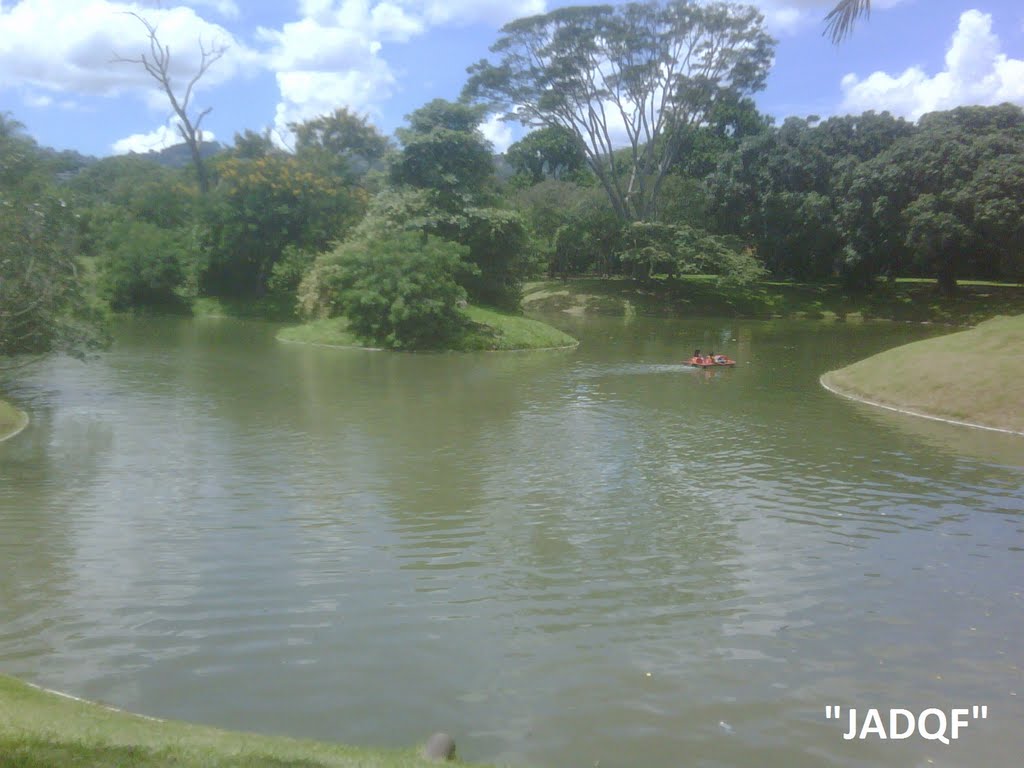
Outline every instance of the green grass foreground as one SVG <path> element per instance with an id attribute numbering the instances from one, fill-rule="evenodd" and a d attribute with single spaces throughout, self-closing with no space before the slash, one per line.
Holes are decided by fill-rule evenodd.
<path id="1" fill-rule="evenodd" d="M 28 420 L 27 414 L 16 408 L 7 401 L 0 399 L 0 442 L 18 432 L 27 424 Z"/>
<path id="2" fill-rule="evenodd" d="M 42 691 L 0 674 L 0 765 L 12 768 L 168 768 L 394 768 L 413 768 L 438 765 L 420 758 L 417 750 L 389 751 L 218 730 L 210 727 L 147 718 Z"/>
<path id="3" fill-rule="evenodd" d="M 1024 433 L 1024 315 L 991 319 L 970 330 L 916 342 L 883 352 L 822 377 L 825 385 L 845 394 L 927 415 Z"/>
<path id="4" fill-rule="evenodd" d="M 449 346 L 452 351 L 529 350 L 573 347 L 578 343 L 576 339 L 543 322 L 486 308 L 471 306 L 462 311 L 470 321 L 468 331 Z M 348 328 L 348 321 L 344 318 L 330 318 L 282 329 L 277 335 L 278 340 L 319 345 L 343 347 L 372 347 L 373 344 L 358 339 Z"/>
<path id="5" fill-rule="evenodd" d="M 527 283 L 522 305 L 530 311 L 561 311 L 574 314 L 642 315 L 680 317 L 694 316 L 735 317 L 755 319 L 796 318 L 839 321 L 890 320 L 971 325 L 999 314 L 1016 314 L 1024 312 L 1024 285 L 964 281 L 956 297 L 945 297 L 938 293 L 934 281 L 899 279 L 892 283 L 880 282 L 872 292 L 851 292 L 837 282 L 799 283 L 763 281 L 747 286 L 721 286 L 713 276 L 687 276 L 673 279 L 657 279 L 644 283 L 625 278 L 590 278 L 552 279 Z"/>

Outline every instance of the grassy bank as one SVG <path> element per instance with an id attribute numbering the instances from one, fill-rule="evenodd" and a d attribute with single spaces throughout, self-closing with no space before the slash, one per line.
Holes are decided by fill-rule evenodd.
<path id="1" fill-rule="evenodd" d="M 435 765 L 420 758 L 416 749 L 401 751 L 378 750 L 225 731 L 190 724 L 146 718 L 44 692 L 0 674 L 0 765 L 22 768 L 115 768 L 213 768 L 400 768 Z"/>
<path id="2" fill-rule="evenodd" d="M 558 348 L 578 344 L 575 339 L 547 324 L 520 316 L 479 307 L 470 306 L 463 310 L 470 322 L 467 332 L 451 344 L 450 348 L 455 351 L 521 350 Z M 348 328 L 348 321 L 344 318 L 333 318 L 282 329 L 278 334 L 278 339 L 285 341 L 344 347 L 362 347 L 371 346 L 358 339 Z"/>
<path id="3" fill-rule="evenodd" d="M 28 419 L 27 414 L 21 411 L 8 402 L 0 399 L 0 441 L 19 432 L 27 423 Z"/>
<path id="4" fill-rule="evenodd" d="M 759 319 L 782 318 L 803 318 L 852 322 L 877 319 L 970 325 L 999 314 L 1016 314 L 1024 312 L 1024 286 L 966 281 L 955 298 L 943 297 L 937 292 L 934 281 L 898 280 L 891 284 L 882 282 L 870 293 L 851 292 L 837 282 L 814 284 L 764 281 L 743 287 L 720 286 L 712 276 L 687 276 L 671 280 L 658 280 L 643 284 L 624 278 L 580 278 L 538 281 L 526 284 L 523 305 L 528 311 L 563 311 L 572 314 L 592 313 L 618 315 L 634 313 L 655 316 L 709 316 Z"/>
<path id="5" fill-rule="evenodd" d="M 928 415 L 1003 429 L 1024 432 L 1024 315 L 991 319 L 970 330 L 924 340 L 889 350 L 822 377 L 823 384 L 840 392 L 874 402 Z"/>
<path id="6" fill-rule="evenodd" d="M 250 319 L 285 322 L 295 321 L 296 317 L 294 297 L 267 296 L 253 299 L 235 299 L 216 297 L 200 297 L 190 300 L 190 312 L 195 317 L 227 317 L 239 319 Z"/>

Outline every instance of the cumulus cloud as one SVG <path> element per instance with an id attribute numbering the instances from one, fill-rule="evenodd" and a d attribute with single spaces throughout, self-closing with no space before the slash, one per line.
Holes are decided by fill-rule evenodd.
<path id="1" fill-rule="evenodd" d="M 0 10 L 0 89 L 27 86 L 41 91 L 111 96 L 128 90 L 153 91 L 153 80 L 137 65 L 114 62 L 115 57 L 135 58 L 148 49 L 147 32 L 138 19 L 128 15 L 138 6 L 104 0 L 23 0 L 8 10 Z M 206 87 L 229 80 L 254 59 L 254 53 L 238 43 L 227 29 L 199 18 L 191 7 L 179 6 L 168 9 L 143 9 L 144 17 L 157 26 L 160 41 L 172 49 L 172 77 L 184 83 L 194 74 L 200 59 L 199 39 L 207 45 L 220 44 L 228 46 L 226 55 L 211 68 L 199 87 Z"/>
<path id="2" fill-rule="evenodd" d="M 462 25 L 481 23 L 497 26 L 514 19 L 543 13 L 547 9 L 544 0 L 419 0 L 407 4 L 418 8 L 421 16 L 431 25 L 453 24 Z"/>
<path id="3" fill-rule="evenodd" d="M 1000 40 L 992 31 L 992 16 L 976 10 L 969 10 L 962 14 L 945 58 L 945 69 L 931 76 L 919 67 L 911 67 L 896 76 L 877 71 L 862 79 L 853 73 L 846 75 L 840 83 L 844 95 L 841 110 L 856 113 L 871 109 L 884 110 L 915 120 L 929 112 L 949 109 L 962 105 L 990 105 L 1007 102 L 1024 105 L 1024 60 L 1008 58 L 1002 51 Z"/>
<path id="4" fill-rule="evenodd" d="M 507 122 L 503 121 L 496 115 L 492 116 L 480 126 L 481 132 L 486 139 L 491 142 L 496 153 L 504 153 L 513 142 L 514 140 L 512 127 Z"/>
<path id="5" fill-rule="evenodd" d="M 283 100 L 277 105 L 274 125 L 278 135 L 290 138 L 289 123 L 301 121 L 331 112 L 340 106 L 347 106 L 357 112 L 374 112 L 374 107 L 380 99 L 390 94 L 395 78 L 385 63 L 377 58 L 373 68 L 338 73 L 303 70 L 279 72 L 276 77 Z"/>
<path id="6" fill-rule="evenodd" d="M 272 71 L 281 94 L 274 121 L 277 131 L 287 136 L 287 124 L 344 106 L 371 114 L 394 93 L 399 80 L 386 59 L 390 48 L 422 35 L 432 28 L 479 24 L 495 27 L 511 19 L 546 11 L 545 0 L 297 0 L 298 18 L 275 28 L 258 28 L 248 47 L 221 24 L 209 19 L 236 20 L 246 8 L 239 0 L 174 0 L 168 4 L 149 0 L 22 0 L 12 5 L 0 1 L 0 92 L 13 89 L 30 95 L 34 105 L 58 104 L 72 94 L 88 97 L 109 97 L 131 92 L 144 99 L 152 109 L 167 111 L 166 99 L 140 65 L 113 61 L 118 57 L 132 59 L 149 50 L 145 27 L 129 14 L 137 11 L 158 28 L 160 42 L 172 49 L 172 75 L 183 87 L 196 71 L 201 55 L 199 43 L 227 45 L 228 50 L 197 86 L 202 91 L 252 71 Z M 164 127 L 118 141 L 118 151 L 147 151 L 176 136 Z"/>
<path id="7" fill-rule="evenodd" d="M 431 27 L 486 23 L 497 24 L 518 16 L 544 11 L 544 0 L 385 0 L 375 3 L 370 0 L 299 0 L 301 18 L 278 29 L 260 28 L 256 36 L 266 47 L 267 66 L 275 72 L 281 98 L 276 110 L 275 129 L 280 134 L 288 138 L 287 124 L 316 116 L 343 106 L 371 114 L 393 94 L 398 79 L 384 56 L 385 46 L 405 42 L 424 33 Z"/>
<path id="8" fill-rule="evenodd" d="M 176 126 L 176 122 L 172 120 L 165 125 L 160 126 L 148 133 L 140 134 L 134 134 L 116 141 L 111 147 L 114 154 L 126 154 L 130 152 L 141 153 L 147 153 L 151 151 L 157 151 L 181 143 L 182 139 Z M 203 141 L 215 141 L 215 135 L 211 132 L 203 131 Z"/>
<path id="9" fill-rule="evenodd" d="M 240 8 L 234 0 L 184 0 L 184 4 L 200 8 L 208 8 L 223 17 L 229 19 L 237 19 L 240 15 Z"/>

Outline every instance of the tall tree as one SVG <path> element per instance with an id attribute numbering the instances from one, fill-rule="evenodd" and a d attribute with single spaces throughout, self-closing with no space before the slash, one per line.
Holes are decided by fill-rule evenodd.
<path id="1" fill-rule="evenodd" d="M 451 213 L 457 213 L 469 206 L 481 204 L 494 179 L 494 164 L 491 147 L 478 128 L 482 115 L 482 109 L 470 105 L 435 99 L 407 116 L 409 127 L 397 129 L 396 133 L 404 148 L 393 157 L 390 170 L 391 180 L 395 183 L 428 190 L 438 207 Z"/>
<path id="2" fill-rule="evenodd" d="M 205 194 L 210 188 L 208 172 L 201 154 L 203 135 L 201 127 L 202 120 L 213 109 L 209 106 L 194 116 L 189 113 L 195 86 L 208 71 L 213 64 L 223 56 L 227 49 L 223 44 L 206 45 L 201 38 L 198 42 L 201 56 L 199 66 L 182 91 L 176 92 L 171 69 L 171 51 L 169 46 L 161 43 L 156 26 L 138 13 L 128 12 L 145 27 L 149 42 L 150 52 L 141 54 L 136 58 L 116 57 L 114 61 L 141 65 L 165 93 L 178 120 L 177 126 L 179 133 L 189 149 L 197 175 L 200 191 Z"/>
<path id="3" fill-rule="evenodd" d="M 490 49 L 501 57 L 495 65 L 484 59 L 471 67 L 464 95 L 504 111 L 504 118 L 535 126 L 561 127 L 571 132 L 609 197 L 614 210 L 623 221 L 648 219 L 655 209 L 662 181 L 677 159 L 683 140 L 682 127 L 700 125 L 718 100 L 754 92 L 763 88 L 772 57 L 774 41 L 763 28 L 763 16 L 753 7 L 718 2 L 705 4 L 689 0 L 673 0 L 663 4 L 653 1 L 616 6 L 569 7 L 511 22 L 502 28 L 502 36 Z M 620 155 L 615 146 L 624 140 L 628 150 Z"/>
<path id="4" fill-rule="evenodd" d="M 342 107 L 329 114 L 322 115 L 302 122 L 290 123 L 288 127 L 295 135 L 295 148 L 298 155 L 322 158 L 338 172 L 362 174 L 383 157 L 389 146 L 389 142 L 367 118 Z"/>

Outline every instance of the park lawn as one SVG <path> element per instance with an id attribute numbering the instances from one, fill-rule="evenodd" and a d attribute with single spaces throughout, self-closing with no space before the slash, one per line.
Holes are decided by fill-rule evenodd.
<path id="1" fill-rule="evenodd" d="M 796 318 L 854 322 L 874 319 L 971 325 L 999 314 L 1016 314 L 1024 312 L 1024 285 L 963 281 L 956 297 L 943 297 L 936 289 L 934 281 L 898 280 L 893 283 L 879 282 L 872 292 L 852 292 L 838 282 L 802 283 L 779 281 L 760 281 L 747 286 L 720 285 L 714 276 L 689 275 L 672 279 L 662 278 L 641 282 L 626 278 L 599 278 L 589 277 L 535 281 L 525 285 L 523 307 L 529 311 L 562 311 L 571 314 L 596 314 L 689 317 L 734 317 L 755 319 Z"/>
<path id="2" fill-rule="evenodd" d="M 27 415 L 8 402 L 0 399 L 0 441 L 11 435 L 21 430 L 27 422 Z"/>
<path id="3" fill-rule="evenodd" d="M 840 392 L 875 402 L 929 415 L 1024 433 L 1024 315 L 991 319 L 972 329 L 916 342 L 883 352 L 822 377 L 823 384 Z"/>
<path id="4" fill-rule="evenodd" d="M 418 750 L 381 750 L 226 731 L 186 723 L 151 719 L 46 692 L 0 674 L 0 765 L 21 768 L 168 768 L 388 768 L 422 768 L 435 764 L 419 758 Z"/>
<path id="5" fill-rule="evenodd" d="M 470 306 L 462 310 L 470 322 L 467 332 L 453 342 L 450 348 L 455 351 L 522 350 L 560 348 L 575 346 L 578 342 L 572 337 L 547 324 L 520 316 L 482 307 Z M 278 340 L 328 346 L 369 348 L 373 347 L 355 336 L 348 328 L 348 321 L 342 317 L 312 321 L 300 326 L 294 326 L 282 329 L 277 335 Z"/>

